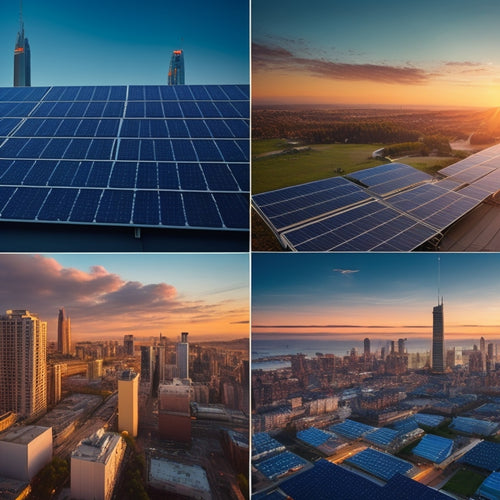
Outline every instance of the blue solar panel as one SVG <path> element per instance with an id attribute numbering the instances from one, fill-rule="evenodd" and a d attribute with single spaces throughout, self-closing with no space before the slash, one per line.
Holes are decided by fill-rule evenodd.
<path id="1" fill-rule="evenodd" d="M 408 474 L 413 468 L 412 464 L 389 454 L 378 451 L 371 448 L 368 448 L 346 459 L 345 462 L 379 478 L 384 480 L 388 480 L 396 474 Z"/>
<path id="2" fill-rule="evenodd" d="M 388 446 L 392 444 L 396 440 L 399 435 L 399 432 L 395 430 L 387 428 L 381 428 L 376 430 L 365 435 L 364 439 L 374 444 L 381 446 Z"/>
<path id="3" fill-rule="evenodd" d="M 302 431 L 297 432 L 297 438 L 315 447 L 319 446 L 323 444 L 332 437 L 332 434 L 326 432 L 313 427 Z"/>
<path id="4" fill-rule="evenodd" d="M 288 451 L 285 451 L 277 455 L 254 464 L 257 469 L 268 478 L 272 480 L 276 479 L 292 470 L 296 470 L 305 466 L 307 463 L 304 459 Z"/>
<path id="5" fill-rule="evenodd" d="M 500 472 L 492 472 L 483 482 L 480 486 L 476 492 L 478 498 L 492 500 L 496 500 L 500 498 Z"/>
<path id="6" fill-rule="evenodd" d="M 375 430 L 376 428 L 365 424 L 350 420 L 351 419 L 347 419 L 343 422 L 330 427 L 330 430 L 337 434 L 350 438 L 355 439 L 361 437 L 366 434 Z"/>
<path id="7" fill-rule="evenodd" d="M 498 471 L 500 468 L 500 443 L 481 441 L 458 460 L 459 462 L 490 471 Z"/>
<path id="8" fill-rule="evenodd" d="M 262 433 L 257 433 L 252 436 L 252 456 L 256 456 L 270 453 L 274 451 L 283 450 L 284 446 L 265 432 L 260 432 Z"/>
<path id="9" fill-rule="evenodd" d="M 53 87 L 21 89 L 0 89 L 0 137 L 6 138 L 0 142 L 0 186 L 16 186 L 5 201 L 3 220 L 42 220 L 74 223 L 121 224 L 240 230 L 248 230 L 249 152 L 249 123 L 241 109 L 248 109 L 249 86 L 186 86 L 176 89 L 165 86 L 136 86 Z M 27 186 L 32 188 L 33 199 L 25 202 Z"/>
<path id="10" fill-rule="evenodd" d="M 426 434 L 412 452 L 414 454 L 435 463 L 440 463 L 450 456 L 453 446 L 453 440 L 434 435 Z"/>
<path id="11" fill-rule="evenodd" d="M 489 436 L 494 434 L 500 429 L 500 424 L 493 422 L 471 418 L 465 417 L 455 417 L 450 425 L 450 428 L 456 431 L 461 432 L 467 434 L 485 436 Z"/>

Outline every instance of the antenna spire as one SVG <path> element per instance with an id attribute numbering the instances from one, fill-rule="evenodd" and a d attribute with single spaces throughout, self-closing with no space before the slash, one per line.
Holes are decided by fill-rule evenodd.
<path id="1" fill-rule="evenodd" d="M 440 290 L 440 258 L 438 255 L 438 304 L 439 306 Z"/>
<path id="2" fill-rule="evenodd" d="M 22 0 L 20 0 L 20 29 L 22 33 L 24 31 L 23 16 L 23 9 Z"/>

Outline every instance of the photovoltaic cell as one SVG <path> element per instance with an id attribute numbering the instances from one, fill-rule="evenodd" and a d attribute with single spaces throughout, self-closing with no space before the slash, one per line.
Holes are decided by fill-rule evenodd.
<path id="1" fill-rule="evenodd" d="M 0 88 L 0 185 L 3 220 L 38 220 L 75 223 L 159 226 L 235 230 L 248 230 L 249 152 L 249 88 L 245 85 L 185 86 L 179 87 L 134 85 L 130 86 L 48 87 L 34 88 Z"/>

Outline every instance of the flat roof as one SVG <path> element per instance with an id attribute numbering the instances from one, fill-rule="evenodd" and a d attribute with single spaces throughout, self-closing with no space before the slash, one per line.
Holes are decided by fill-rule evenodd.
<path id="1" fill-rule="evenodd" d="M 207 476 L 205 471 L 202 467 L 195 465 L 187 465 L 163 459 L 155 458 L 151 458 L 150 463 L 150 479 L 161 482 L 180 485 L 206 492 L 210 492 L 210 488 Z"/>
<path id="2" fill-rule="evenodd" d="M 51 431 L 51 427 L 33 426 L 26 426 L 11 430 L 6 434 L 0 437 L 0 441 L 7 442 L 24 445 L 28 444 L 36 438 L 49 430 Z"/>
<path id="3" fill-rule="evenodd" d="M 80 442 L 79 446 L 72 452 L 71 458 L 93 462 L 105 463 L 116 447 L 122 438 L 119 434 L 108 432 L 106 433 L 101 429 L 88 438 Z"/>

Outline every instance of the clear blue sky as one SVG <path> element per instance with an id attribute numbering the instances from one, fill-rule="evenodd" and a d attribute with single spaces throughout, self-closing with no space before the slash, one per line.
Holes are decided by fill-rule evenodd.
<path id="1" fill-rule="evenodd" d="M 89 0 L 83 1 L 43 0 L 23 0 L 25 35 L 30 41 L 32 60 L 32 86 L 59 85 L 139 84 L 166 84 L 171 50 L 182 48 L 184 52 L 187 84 L 234 83 L 249 83 L 249 7 L 247 1 L 215 0 L 186 0 L 178 2 L 168 2 L 160 0 Z M 0 86 L 13 86 L 13 53 L 19 26 L 19 0 L 1 0 L 0 5 Z"/>
<path id="2" fill-rule="evenodd" d="M 299 254 L 254 254 L 252 258 L 252 328 L 254 333 L 275 331 L 283 333 L 318 332 L 346 333 L 367 332 L 385 333 L 397 331 L 424 336 L 431 334 L 432 308 L 438 303 L 438 284 L 444 300 L 445 333 L 451 336 L 471 335 L 500 338 L 500 254 L 440 254 L 440 283 L 438 279 L 438 255 L 426 253 L 373 254 Z M 340 327 L 351 324 L 352 328 Z M 318 328 L 309 328 L 312 324 Z"/>

